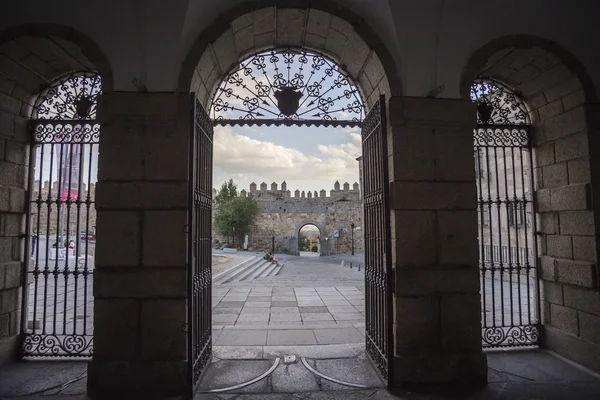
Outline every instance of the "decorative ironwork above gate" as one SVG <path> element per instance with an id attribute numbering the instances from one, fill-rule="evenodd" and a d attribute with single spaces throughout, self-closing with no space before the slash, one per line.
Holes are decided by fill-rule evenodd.
<path id="1" fill-rule="evenodd" d="M 33 112 L 32 119 L 73 120 L 96 120 L 96 114 L 97 98 L 101 91 L 101 80 L 98 74 L 90 72 L 75 72 L 63 76 L 51 84 L 38 98 L 35 104 Z"/>
<path id="2" fill-rule="evenodd" d="M 530 124 L 529 114 L 525 103 L 522 101 L 520 92 L 514 91 L 503 84 L 494 80 L 484 79 L 479 79 L 474 81 L 471 87 L 471 100 L 477 104 L 477 119 L 478 124 L 494 125 L 526 125 Z"/>
<path id="3" fill-rule="evenodd" d="M 225 78 L 215 93 L 210 109 L 210 113 L 215 125 L 304 125 L 327 126 L 359 126 L 364 117 L 364 106 L 358 89 L 341 67 L 324 55 L 303 49 L 286 48 L 264 51 L 254 54 L 245 60 Z"/>

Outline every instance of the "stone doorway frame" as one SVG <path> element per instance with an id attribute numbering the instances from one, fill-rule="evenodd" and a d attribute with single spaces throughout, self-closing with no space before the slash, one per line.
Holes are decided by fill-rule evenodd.
<path id="1" fill-rule="evenodd" d="M 281 8 L 276 7 L 277 2 L 272 0 L 239 5 L 225 14 L 206 29 L 192 47 L 182 65 L 177 93 L 194 93 L 202 105 L 207 108 L 222 79 L 240 61 L 261 50 L 283 48 L 296 48 L 312 50 L 327 56 L 346 71 L 361 93 L 366 112 L 384 96 L 388 99 L 384 107 L 388 109 L 391 98 L 402 95 L 402 86 L 398 77 L 398 69 L 383 41 L 379 39 L 361 18 L 335 4 L 324 1 L 316 5 L 307 0 L 298 1 Z M 392 142 L 391 124 L 387 121 L 387 141 Z M 286 37 L 285 32 L 298 32 L 302 34 Z M 310 29 L 320 30 L 322 36 L 309 32 Z M 272 31 L 265 31 L 265 24 L 272 26 Z M 278 31 L 276 26 L 285 26 L 285 31 Z M 360 57 L 354 54 L 357 48 L 361 50 Z M 351 57 L 344 51 L 345 47 L 350 49 Z M 395 380 L 390 376 L 389 385 Z M 299 19 L 303 26 L 297 26 Z M 246 32 L 247 38 L 239 32 Z M 393 146 L 389 143 L 390 154 Z"/>
<path id="2" fill-rule="evenodd" d="M 292 249 L 292 254 L 299 255 L 299 234 L 302 228 L 307 225 L 313 225 L 319 230 L 320 238 L 319 242 L 320 246 L 320 252 L 319 256 L 322 257 L 330 254 L 328 253 L 327 242 L 324 238 L 328 237 L 328 233 L 321 224 L 314 220 L 305 220 L 296 226 L 295 231 L 294 229 L 296 239 L 294 241 L 294 246 Z"/>

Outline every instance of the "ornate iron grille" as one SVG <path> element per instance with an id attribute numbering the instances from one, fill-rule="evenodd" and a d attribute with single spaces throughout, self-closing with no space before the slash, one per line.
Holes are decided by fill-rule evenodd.
<path id="1" fill-rule="evenodd" d="M 342 126 L 359 126 L 364 116 L 364 109 L 360 93 L 347 74 L 333 61 L 321 54 L 303 49 L 286 48 L 259 52 L 246 59 L 225 78 L 215 94 L 210 109 L 215 125 L 289 125 Z"/>
<path id="2" fill-rule="evenodd" d="M 30 154 L 29 211 L 26 223 L 27 241 L 25 258 L 27 267 L 24 299 L 23 336 L 22 352 L 24 357 L 91 357 L 93 353 L 93 297 L 92 293 L 95 246 L 95 187 L 100 125 L 95 123 L 95 102 L 100 89 L 99 75 L 88 73 L 77 73 L 65 76 L 49 87 L 38 99 L 32 122 L 32 144 Z"/>
<path id="3" fill-rule="evenodd" d="M 535 234 L 534 184 L 532 175 L 531 132 L 525 107 L 515 94 L 507 93 L 505 87 L 487 82 L 475 83 L 472 93 L 482 96 L 474 99 L 479 104 L 487 104 L 485 110 L 486 116 L 479 115 L 479 124 L 474 133 L 474 153 L 477 183 L 480 256 L 480 286 L 482 301 L 482 334 L 483 348 L 533 346 L 538 344 L 540 332 L 539 317 L 540 313 L 539 282 L 536 267 L 537 248 Z M 494 124 L 483 124 L 484 120 Z"/>
<path id="4" fill-rule="evenodd" d="M 366 350 L 368 355 L 385 381 L 388 382 L 388 377 L 392 375 L 393 348 L 392 279 L 390 210 L 389 203 L 389 182 L 385 104 L 385 97 L 381 95 L 379 100 L 370 111 L 363 122 L 361 133 L 362 139 L 365 230 L 364 234 L 365 248 L 365 274 Z"/>
<path id="5" fill-rule="evenodd" d="M 208 115 L 192 92 L 191 99 L 192 119 L 189 161 L 188 267 L 188 355 L 190 386 L 193 396 L 202 374 L 209 363 L 212 355 L 212 299 L 211 295 L 212 273 L 212 187 L 213 139 L 213 126 Z"/>

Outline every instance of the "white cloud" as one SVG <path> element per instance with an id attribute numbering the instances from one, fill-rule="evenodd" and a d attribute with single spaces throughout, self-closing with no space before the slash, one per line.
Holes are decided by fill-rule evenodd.
<path id="1" fill-rule="evenodd" d="M 250 138 L 246 136 L 236 134 L 228 127 L 215 127 L 214 158 L 215 166 L 221 170 L 222 174 L 234 178 L 254 180 L 258 184 L 263 181 L 269 182 L 287 180 L 312 180 L 348 182 L 352 183 L 358 180 L 358 163 L 356 159 L 361 151 L 360 134 L 351 133 L 351 142 L 328 146 L 318 145 L 319 156 L 310 156 L 296 149 Z"/>

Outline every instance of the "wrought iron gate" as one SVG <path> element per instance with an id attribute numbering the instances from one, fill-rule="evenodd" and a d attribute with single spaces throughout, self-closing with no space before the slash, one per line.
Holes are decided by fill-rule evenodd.
<path id="1" fill-rule="evenodd" d="M 393 354 L 392 276 L 390 211 L 389 202 L 389 182 L 385 104 L 385 97 L 381 95 L 378 101 L 369 112 L 363 122 L 361 131 L 363 162 L 364 212 L 365 230 L 364 236 L 365 246 L 365 276 L 366 352 L 386 382 L 392 374 Z"/>
<path id="2" fill-rule="evenodd" d="M 534 235 L 535 229 L 535 216 L 534 212 L 531 143 L 529 126 L 479 125 L 475 132 L 474 140 L 478 201 L 482 314 L 482 338 L 484 347 L 509 347 L 538 345 L 539 337 L 539 282 L 535 267 L 536 244 Z"/>
<path id="3" fill-rule="evenodd" d="M 34 119 L 31 124 L 32 130 L 28 192 L 30 206 L 26 221 L 26 269 L 23 302 L 22 333 L 22 355 L 27 358 L 52 357 L 91 357 L 93 353 L 93 296 L 92 292 L 95 244 L 95 186 L 100 127 L 95 121 L 96 98 L 100 92 L 100 77 L 94 73 L 74 73 L 62 77 L 51 85 L 39 98 L 34 109 Z"/>
<path id="4" fill-rule="evenodd" d="M 212 354 L 212 323 L 211 316 L 212 252 L 211 244 L 212 236 L 212 176 L 213 154 L 213 125 L 208 115 L 192 92 L 191 97 L 191 135 L 190 142 L 189 165 L 188 244 L 188 355 L 190 386 L 193 395 L 202 374 L 210 361 Z"/>

